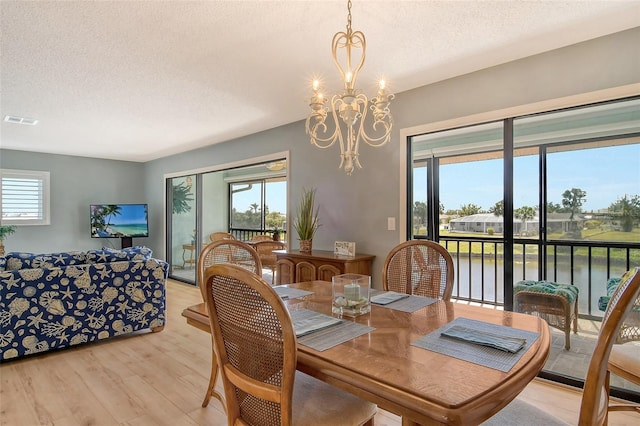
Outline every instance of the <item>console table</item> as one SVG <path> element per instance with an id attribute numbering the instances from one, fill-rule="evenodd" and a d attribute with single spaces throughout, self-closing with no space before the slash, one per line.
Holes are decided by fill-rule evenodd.
<path id="1" fill-rule="evenodd" d="M 314 250 L 310 253 L 302 253 L 298 250 L 280 250 L 274 251 L 277 260 L 276 271 L 277 285 L 317 280 L 332 281 L 332 276 L 349 273 L 367 275 L 371 275 L 371 265 L 375 256 L 367 254 L 357 254 L 354 256 L 345 256 L 335 255 L 333 251 Z"/>

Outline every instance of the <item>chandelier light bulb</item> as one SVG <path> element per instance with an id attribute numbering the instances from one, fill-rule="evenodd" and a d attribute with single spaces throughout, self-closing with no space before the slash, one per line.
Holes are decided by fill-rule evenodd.
<path id="1" fill-rule="evenodd" d="M 379 80 L 377 96 L 369 101 L 366 96 L 354 87 L 359 72 L 364 64 L 366 53 L 366 42 L 364 34 L 360 31 L 351 31 L 351 0 L 347 4 L 347 31 L 335 33 L 332 42 L 332 54 L 335 65 L 341 75 L 345 90 L 332 96 L 330 106 L 325 106 L 328 100 L 319 92 L 320 84 L 318 80 L 313 80 L 312 85 L 313 93 L 309 104 L 311 111 L 305 123 L 306 132 L 310 137 L 311 144 L 319 148 L 328 148 L 339 142 L 341 159 L 339 168 L 343 168 L 348 176 L 357 168 L 362 168 L 358 158 L 359 145 L 361 141 L 373 147 L 383 146 L 391 139 L 392 119 L 389 106 L 394 94 L 387 94 L 385 90 L 386 84 L 384 80 Z M 368 121 L 374 134 L 370 136 L 365 130 L 365 123 L 370 109 L 373 119 Z M 333 119 L 331 126 L 327 125 L 326 120 L 329 110 Z M 342 66 L 338 58 L 346 57 L 345 67 Z M 360 52 L 358 57 L 356 52 L 355 61 L 351 62 L 353 51 Z M 338 49 L 344 49 L 345 55 L 338 55 Z"/>

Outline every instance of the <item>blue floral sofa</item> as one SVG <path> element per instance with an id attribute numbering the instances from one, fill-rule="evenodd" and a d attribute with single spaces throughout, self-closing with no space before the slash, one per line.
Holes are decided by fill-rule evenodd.
<path id="1" fill-rule="evenodd" d="M 43 254 L 21 253 L 12 252 L 0 259 L 0 362 L 24 356 L 118 336 L 145 329 L 160 331 L 164 328 L 166 303 L 165 290 L 168 267 L 166 262 L 152 258 L 152 252 L 149 248 L 138 246 L 121 250 L 109 249 Z"/>

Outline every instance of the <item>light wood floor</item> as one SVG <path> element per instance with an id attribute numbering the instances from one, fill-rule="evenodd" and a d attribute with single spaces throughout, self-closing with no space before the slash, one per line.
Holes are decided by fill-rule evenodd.
<path id="1" fill-rule="evenodd" d="M 144 333 L 0 364 L 0 425 L 13 426 L 59 425 L 168 425 L 226 425 L 226 419 L 219 403 L 214 398 L 206 409 L 200 406 L 208 381 L 210 365 L 211 342 L 208 334 L 187 325 L 181 314 L 182 308 L 202 301 L 198 288 L 169 280 L 167 287 L 167 326 L 161 333 Z M 572 424 L 576 424 L 581 396 L 579 391 L 537 380 L 527 387 L 519 397 Z M 610 425 L 637 425 L 638 417 L 628 413 L 613 413 L 610 417 Z M 375 421 L 377 426 L 396 426 L 401 424 L 399 417 L 380 409 Z"/>

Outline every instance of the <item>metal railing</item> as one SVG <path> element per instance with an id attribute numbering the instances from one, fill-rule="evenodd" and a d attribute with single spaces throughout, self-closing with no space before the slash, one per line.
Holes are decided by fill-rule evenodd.
<path id="1" fill-rule="evenodd" d="M 513 282 L 506 284 L 513 285 L 516 281 L 545 279 L 557 282 L 571 283 L 580 289 L 579 310 L 581 318 L 599 319 L 603 314 L 598 308 L 598 299 L 606 294 L 606 285 L 609 278 L 619 277 L 633 266 L 640 265 L 640 243 L 614 243 L 595 241 L 551 241 L 546 243 L 546 256 L 540 256 L 541 243 L 536 240 L 518 239 L 514 241 L 514 258 L 510 267 L 513 272 Z M 455 274 L 453 297 L 459 300 L 498 306 L 504 305 L 504 242 L 499 239 L 484 238 L 454 237 L 441 237 L 440 243 L 453 255 Z M 540 266 L 540 259 L 546 263 Z"/>
<path id="2" fill-rule="evenodd" d="M 266 234 L 273 235 L 273 229 L 259 229 L 237 228 L 232 228 L 228 231 L 237 239 L 243 241 L 250 241 L 253 237 L 257 235 Z M 283 229 L 280 232 L 280 240 L 286 241 L 286 233 Z"/>

